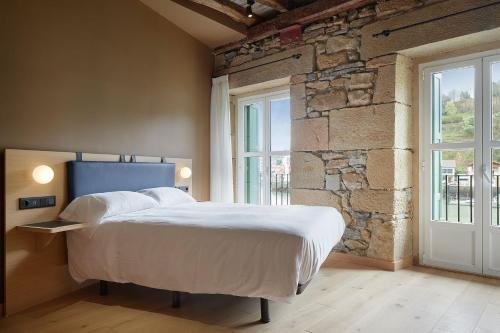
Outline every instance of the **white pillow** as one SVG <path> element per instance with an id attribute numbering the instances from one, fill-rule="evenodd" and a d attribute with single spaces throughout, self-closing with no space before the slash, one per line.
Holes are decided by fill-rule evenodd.
<path id="1" fill-rule="evenodd" d="M 154 199 L 158 202 L 160 207 L 169 207 L 181 204 L 197 202 L 194 198 L 187 193 L 179 189 L 172 187 L 159 187 L 157 188 L 152 188 L 140 190 L 139 192 L 150 197 Z"/>
<path id="2" fill-rule="evenodd" d="M 107 217 L 118 215 L 151 208 L 158 207 L 158 203 L 150 197 L 136 192 L 126 191 L 118 191 L 114 192 L 98 193 L 81 196 L 73 200 L 59 216 L 61 219 L 69 221 L 93 224 L 99 224 L 101 220 Z"/>

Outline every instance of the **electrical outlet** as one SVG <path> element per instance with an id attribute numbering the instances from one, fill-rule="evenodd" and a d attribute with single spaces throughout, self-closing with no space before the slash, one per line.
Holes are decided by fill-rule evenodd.
<path id="1" fill-rule="evenodd" d="M 176 186 L 176 188 L 181 190 L 187 193 L 188 191 L 189 193 L 189 187 L 187 186 Z"/>
<path id="2" fill-rule="evenodd" d="M 42 197 L 37 197 L 19 198 L 19 209 L 21 210 L 28 209 L 41 208 L 48 207 L 52 207 L 56 205 L 56 197 L 54 196 L 46 196 Z"/>

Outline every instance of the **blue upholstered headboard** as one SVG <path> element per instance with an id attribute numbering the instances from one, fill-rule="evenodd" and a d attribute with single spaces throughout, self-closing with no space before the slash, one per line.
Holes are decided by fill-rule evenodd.
<path id="1" fill-rule="evenodd" d="M 171 163 L 146 163 L 136 162 L 132 163 L 122 162 L 73 161 L 67 162 L 68 180 L 68 189 L 69 203 L 75 198 L 83 195 L 97 193 L 117 191 L 136 191 L 147 188 L 160 187 L 171 187 L 175 186 L 175 164 Z"/>

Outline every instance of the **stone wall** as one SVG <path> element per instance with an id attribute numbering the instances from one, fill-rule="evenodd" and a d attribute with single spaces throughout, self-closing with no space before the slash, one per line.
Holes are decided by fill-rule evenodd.
<path id="1" fill-rule="evenodd" d="M 299 49 L 312 48 L 313 66 L 293 67 L 290 80 L 292 123 L 292 191 L 291 198 L 293 204 L 325 205 L 337 208 L 343 214 L 347 227 L 342 241 L 334 250 L 389 261 L 396 261 L 411 255 L 411 222 L 412 154 L 411 131 L 411 91 L 410 86 L 411 60 L 401 55 L 391 54 L 365 61 L 360 59 L 362 27 L 371 23 L 423 5 L 421 1 L 391 0 L 340 14 L 304 27 L 302 41 L 286 45 L 280 45 L 279 35 L 248 44 L 242 44 L 241 48 L 216 55 L 215 64 L 216 75 L 251 67 L 268 59 L 275 59 Z M 250 70 L 238 73 L 249 82 L 258 81 L 260 77 L 273 78 L 273 67 L 268 67 L 265 72 Z M 277 76 L 283 76 L 283 66 L 277 66 Z"/>

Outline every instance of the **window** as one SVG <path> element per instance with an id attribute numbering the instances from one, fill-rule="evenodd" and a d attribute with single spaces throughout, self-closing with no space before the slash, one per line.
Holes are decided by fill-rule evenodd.
<path id="1" fill-rule="evenodd" d="M 239 99 L 238 104 L 238 202 L 267 205 L 287 205 L 290 201 L 289 185 L 290 177 L 290 130 L 291 126 L 290 111 L 290 98 L 288 90 L 279 92 Z"/>

